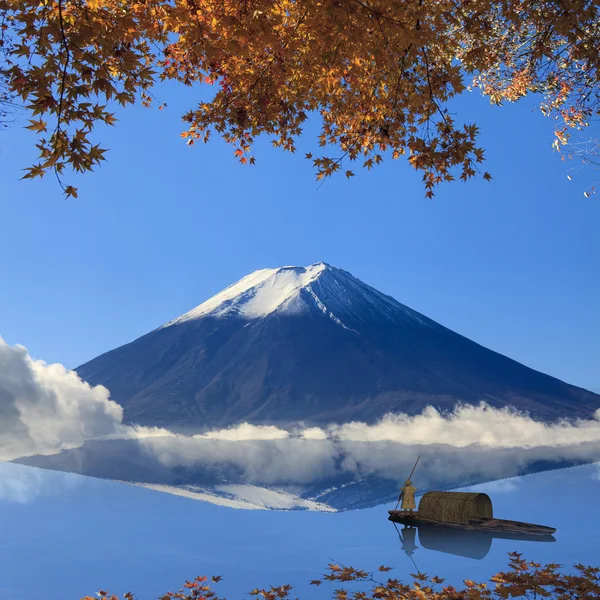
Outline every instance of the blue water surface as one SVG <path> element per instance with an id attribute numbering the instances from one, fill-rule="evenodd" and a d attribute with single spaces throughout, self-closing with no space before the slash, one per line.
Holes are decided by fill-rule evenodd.
<path id="1" fill-rule="evenodd" d="M 423 548 L 417 535 L 417 548 L 411 558 L 404 553 L 394 525 L 387 520 L 389 506 L 339 513 L 292 511 L 243 510 L 228 508 L 131 485 L 9 463 L 0 463 L 0 600 L 77 600 L 103 589 L 119 595 L 131 590 L 139 600 L 151 600 L 166 592 L 178 590 L 184 582 L 198 575 L 222 575 L 224 580 L 215 587 L 227 599 L 247 598 L 251 588 L 288 583 L 294 586 L 292 598 L 328 598 L 336 586 L 328 584 L 316 588 L 308 582 L 323 575 L 329 561 L 374 571 L 381 564 L 393 567 L 392 575 L 409 583 L 415 570 L 447 578 L 446 582 L 458 586 L 464 578 L 483 581 L 508 565 L 508 551 L 519 551 L 529 560 L 563 563 L 570 571 L 576 562 L 600 566 L 600 463 L 546 472 L 473 487 L 491 495 L 496 517 L 532 522 L 557 527 L 554 544 L 495 539 L 485 557 L 479 560 Z"/>

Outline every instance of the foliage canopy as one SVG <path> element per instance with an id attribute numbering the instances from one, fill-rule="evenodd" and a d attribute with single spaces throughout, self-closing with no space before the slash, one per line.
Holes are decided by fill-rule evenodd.
<path id="1" fill-rule="evenodd" d="M 9 90 L 25 103 L 32 117 L 28 128 L 39 134 L 40 162 L 27 170 L 26 179 L 54 170 L 60 175 L 66 167 L 84 173 L 104 159 L 105 150 L 93 142 L 92 133 L 95 124 L 116 122 L 110 104 L 151 103 L 151 88 L 158 80 L 175 80 L 187 86 L 211 84 L 217 92 L 184 115 L 186 142 L 207 141 L 215 131 L 234 147 L 234 153 L 242 163 L 255 163 L 251 145 L 259 134 L 272 135 L 274 145 L 292 152 L 310 113 L 321 115 L 320 156 L 307 155 L 313 162 L 319 179 L 342 169 L 342 159 L 356 160 L 369 169 L 381 162 L 386 151 L 395 159 L 403 155 L 422 173 L 427 196 L 432 196 L 435 185 L 458 177 L 465 180 L 476 175 L 485 153 L 477 144 L 477 125 L 457 123 L 446 107 L 449 100 L 471 86 L 479 89 L 495 104 L 517 100 L 531 92 L 540 93 L 543 114 L 558 117 L 554 146 L 558 149 L 568 141 L 570 128 L 584 126 L 599 111 L 600 1 L 594 0 L 279 0 L 0 0 L 2 71 L 8 79 Z M 76 194 L 75 188 L 66 187 L 67 194 Z"/>
<path id="2" fill-rule="evenodd" d="M 523 559 L 520 553 L 510 552 L 509 570 L 495 574 L 490 580 L 494 587 L 464 579 L 464 589 L 457 589 L 452 586 L 441 586 L 445 579 L 436 576 L 430 577 L 422 573 L 412 575 L 414 581 L 412 585 L 404 584 L 397 579 L 389 578 L 385 581 L 379 581 L 369 572 L 330 563 L 328 573 L 320 580 L 313 580 L 311 584 L 319 586 L 325 581 L 345 583 L 360 581 L 374 584 L 370 592 L 358 591 L 351 593 L 345 589 L 337 589 L 333 594 L 333 600 L 506 600 L 510 598 L 553 598 L 557 600 L 590 600 L 600 598 L 600 568 L 578 564 L 574 565 L 576 573 L 569 575 L 557 571 L 561 565 L 554 563 L 544 565 Z M 158 600 L 223 600 L 212 589 L 205 575 L 187 582 L 179 592 L 169 592 L 161 596 Z M 291 588 L 289 584 L 262 589 L 251 590 L 250 595 L 263 600 L 289 600 Z M 118 600 L 117 596 L 110 596 L 108 592 L 100 591 L 95 597 L 87 596 L 81 600 Z M 391 571 L 390 567 L 380 566 L 377 571 L 383 573 Z M 126 600 L 134 600 L 133 594 L 127 593 L 122 597 Z M 221 581 L 221 576 L 212 576 L 211 583 Z"/>

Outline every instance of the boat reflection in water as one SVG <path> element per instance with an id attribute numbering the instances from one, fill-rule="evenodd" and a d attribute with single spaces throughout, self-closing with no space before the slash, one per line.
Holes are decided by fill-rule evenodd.
<path id="1" fill-rule="evenodd" d="M 403 550 L 412 560 L 412 556 L 419 547 L 417 543 L 417 530 L 419 543 L 421 548 L 479 560 L 485 558 L 491 548 L 493 538 L 523 541 L 546 542 L 556 542 L 554 536 L 550 534 L 545 535 L 522 533 L 493 533 L 485 531 L 467 530 L 439 525 L 432 526 L 428 525 L 406 526 L 401 529 L 394 523 L 399 535 Z"/>

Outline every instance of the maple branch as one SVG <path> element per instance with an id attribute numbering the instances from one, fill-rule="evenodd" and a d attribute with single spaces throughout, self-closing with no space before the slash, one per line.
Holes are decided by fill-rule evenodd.
<path id="1" fill-rule="evenodd" d="M 62 113 L 65 89 L 67 71 L 70 63 L 71 56 L 67 39 L 64 28 L 64 19 L 62 9 L 62 0 L 58 0 L 58 6 L 60 30 L 62 39 L 62 44 L 65 54 L 64 66 L 62 72 L 59 103 L 57 114 L 57 123 L 54 135 L 53 149 L 56 154 L 58 150 L 58 141 L 61 135 Z M 57 166 L 55 161 L 53 167 L 53 171 L 62 190 L 65 191 L 65 187 L 61 179 Z"/>
<path id="2" fill-rule="evenodd" d="M 571 26 L 582 35 L 589 41 L 593 41 L 593 39 L 587 32 L 582 30 L 576 23 L 577 22 L 573 22 L 572 21 Z M 559 0 L 560 3 L 563 8 L 564 12 L 568 14 L 569 10 L 565 5 L 563 0 Z"/>
<path id="3" fill-rule="evenodd" d="M 44 8 L 41 19 L 43 24 L 40 28 L 38 37 L 34 51 L 31 54 L 29 58 L 29 66 L 31 66 L 32 57 L 38 54 L 42 38 L 44 27 L 47 23 L 46 14 L 49 8 L 50 4 L 49 3 L 44 6 Z"/>
<path id="4" fill-rule="evenodd" d="M 322 141 L 337 148 L 317 165 L 321 176 L 328 175 L 348 158 L 370 169 L 386 150 L 394 150 L 393 159 L 410 150 L 409 160 L 434 186 L 461 165 L 466 179 L 475 175 L 483 150 L 473 147 L 479 130 L 473 126 L 456 127 L 447 104 L 464 89 L 464 75 L 468 73 L 494 105 L 540 93 L 543 112 L 564 120 L 556 134 L 559 146 L 568 143 L 567 127 L 581 131 L 600 106 L 598 45 L 600 41 L 599 0 L 504 0 L 500 2 L 349 0 L 153 0 L 0 0 L 0 56 L 8 97 L 0 87 L 0 114 L 7 101 L 34 98 L 27 107 L 33 115 L 51 115 L 50 134 L 37 145 L 44 163 L 32 168 L 26 178 L 41 176 L 52 168 L 62 177 L 66 166 L 83 173 L 99 162 L 102 152 L 88 137 L 97 122 L 114 123 L 114 115 L 105 109 L 109 103 L 133 104 L 141 94 L 143 105 L 149 105 L 157 81 L 173 80 L 190 85 L 205 81 L 217 84 L 217 94 L 186 114 L 188 144 L 216 133 L 237 147 L 236 156 L 246 153 L 260 134 L 275 135 L 274 146 L 293 151 L 308 114 L 321 111 L 324 123 Z M 35 119 L 28 128 L 41 137 L 47 130 L 45 121 Z"/>
<path id="5" fill-rule="evenodd" d="M 69 38 L 68 44 L 72 46 L 77 50 L 83 54 L 87 59 L 101 67 L 105 64 L 92 54 L 86 50 L 85 50 L 71 40 Z M 119 89 L 119 79 L 117 79 L 109 73 L 107 73 L 109 80 L 114 83 L 116 88 Z M 144 92 L 153 99 L 160 103 L 161 101 L 151 92 L 146 89 L 145 88 Z M 72 56 L 73 63 L 78 64 L 83 64 L 76 58 Z M 125 89 L 124 85 L 121 89 L 122 93 Z"/>
<path id="6" fill-rule="evenodd" d="M 467 32 L 469 32 L 470 20 L 467 16 L 462 9 L 460 2 L 455 2 L 454 0 L 450 0 L 450 1 L 455 8 L 460 14 L 463 20 L 463 23 Z"/>
<path id="7" fill-rule="evenodd" d="M 219 108 L 226 108 L 228 107 L 241 97 L 251 94 L 262 78 L 271 67 L 277 57 L 276 52 L 271 59 L 248 89 L 240 92 L 220 106 L 215 108 L 215 112 Z M 307 10 L 301 17 L 293 28 L 292 33 L 296 32 L 310 11 Z M 285 49 L 289 42 L 285 42 L 282 49 Z"/>
<path id="8" fill-rule="evenodd" d="M 156 0 L 151 0 L 151 4 L 159 27 L 160 39 L 160 41 L 164 43 L 164 41 L 163 37 L 165 34 L 165 28 L 158 14 L 157 3 L 156 5 Z M 196 13 L 196 19 L 198 18 Z"/>
<path id="9" fill-rule="evenodd" d="M 425 59 L 426 71 L 426 75 L 430 97 L 430 100 L 434 105 L 446 125 L 448 125 L 448 122 L 444 113 L 441 109 L 437 102 L 435 101 L 431 82 L 430 75 L 430 70 L 429 61 L 427 53 L 424 48 L 421 49 Z M 429 108 L 428 108 L 428 121 L 430 117 Z"/>
<path id="10" fill-rule="evenodd" d="M 404 31 L 408 34 L 406 27 L 406 23 L 382 13 L 379 12 L 359 0 L 352 0 L 368 11 L 375 15 L 381 15 L 385 19 L 397 24 L 401 26 Z M 403 4 L 407 5 L 412 2 L 406 2 Z"/>
<path id="11" fill-rule="evenodd" d="M 57 126 L 56 131 L 58 132 L 60 129 L 62 113 L 62 108 L 64 97 L 66 77 L 67 72 L 71 56 L 64 28 L 64 21 L 62 9 L 62 0 L 58 0 L 59 21 L 63 47 L 66 55 L 64 65 L 62 72 L 59 103 L 57 118 Z"/>
<path id="12" fill-rule="evenodd" d="M 256 86 L 260 80 L 270 68 L 274 62 L 278 55 L 274 54 L 271 60 L 251 86 L 249 90 L 245 93 L 250 94 Z M 295 33 L 305 19 L 309 12 L 307 9 L 300 18 L 291 33 Z M 282 49 L 286 48 L 289 42 L 285 42 Z"/>
<path id="13" fill-rule="evenodd" d="M 395 88 L 394 98 L 392 108 L 397 112 L 397 104 L 398 94 L 400 82 L 406 71 L 405 62 L 407 56 L 413 45 L 411 42 L 405 50 L 401 60 L 400 69 Z"/>

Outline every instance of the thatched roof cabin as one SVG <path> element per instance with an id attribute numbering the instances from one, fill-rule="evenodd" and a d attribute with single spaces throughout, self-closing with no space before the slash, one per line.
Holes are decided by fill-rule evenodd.
<path id="1" fill-rule="evenodd" d="M 467 524 L 471 518 L 493 518 L 492 502 L 488 495 L 483 493 L 431 491 L 424 494 L 419 502 L 418 511 L 418 517 L 444 522 Z"/>

